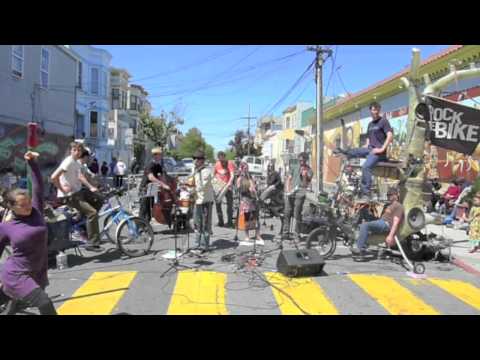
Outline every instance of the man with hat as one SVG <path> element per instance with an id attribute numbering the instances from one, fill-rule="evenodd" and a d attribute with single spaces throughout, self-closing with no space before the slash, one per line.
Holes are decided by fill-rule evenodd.
<path id="1" fill-rule="evenodd" d="M 143 218 L 148 222 L 150 222 L 152 217 L 151 210 L 153 206 L 153 197 L 145 197 L 146 193 L 148 184 L 153 183 L 157 183 L 162 188 L 168 191 L 170 190 L 170 187 L 162 181 L 160 180 L 160 176 L 165 174 L 162 164 L 162 149 L 159 147 L 154 147 L 151 152 L 153 157 L 151 162 L 147 166 L 144 172 L 144 175 L 140 184 L 139 190 L 139 194 L 141 198 L 140 207 L 139 217 Z"/>
<path id="2" fill-rule="evenodd" d="M 205 153 L 201 150 L 197 150 L 193 156 L 195 164 L 194 176 L 195 190 L 195 198 L 194 219 L 196 240 L 197 246 L 197 251 L 204 253 L 209 250 L 210 240 L 210 233 L 211 221 L 214 198 L 214 189 L 212 184 L 213 176 L 212 172 L 205 164 Z"/>
<path id="3" fill-rule="evenodd" d="M 352 254 L 361 256 L 365 255 L 366 250 L 368 246 L 367 242 L 369 234 L 385 234 L 387 235 L 385 240 L 388 247 L 392 247 L 395 243 L 395 237 L 404 219 L 405 213 L 404 207 L 399 201 L 400 196 L 397 188 L 390 188 L 387 193 L 389 203 L 385 207 L 382 215 L 380 219 L 374 221 L 366 222 L 360 225 L 360 232 L 356 247 L 352 247 L 351 250 Z"/>
<path id="4" fill-rule="evenodd" d="M 304 152 L 299 154 L 299 167 L 291 167 L 287 175 L 286 182 L 292 185 L 288 186 L 293 190 L 290 194 L 285 194 L 285 217 L 283 233 L 290 231 L 289 229 L 293 211 L 293 214 L 296 222 L 295 227 L 296 240 L 300 241 L 300 224 L 302 220 L 302 212 L 306 196 L 306 192 L 310 185 L 313 177 L 313 171 L 307 163 L 308 159 L 308 155 Z"/>

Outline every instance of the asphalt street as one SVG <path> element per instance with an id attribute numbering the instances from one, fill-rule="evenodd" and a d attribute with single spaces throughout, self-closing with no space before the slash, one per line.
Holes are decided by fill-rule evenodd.
<path id="1" fill-rule="evenodd" d="M 67 251 L 69 268 L 61 270 L 49 269 L 50 285 L 47 290 L 60 315 L 81 314 L 104 315 L 112 314 L 151 315 L 176 315 L 180 314 L 219 315 L 303 315 L 330 315 L 447 314 L 479 315 L 480 311 L 480 277 L 471 274 L 452 264 L 432 261 L 424 263 L 426 267 L 425 278 L 412 277 L 397 259 L 380 260 L 372 253 L 364 263 L 353 260 L 348 249 L 339 243 L 335 254 L 326 261 L 323 273 L 315 277 L 289 279 L 277 272 L 276 262 L 280 253 L 278 232 L 279 220 L 267 219 L 267 226 L 263 226 L 261 232 L 266 244 L 258 247 L 257 265 L 246 261 L 253 247 L 242 245 L 235 241 L 235 229 L 214 227 L 211 243 L 213 250 L 202 258 L 190 253 L 178 257 L 180 264 L 190 268 L 173 269 L 162 277 L 171 264 L 171 260 L 162 257 L 174 249 L 174 236 L 167 226 L 152 222 L 155 233 L 155 241 L 151 253 L 139 258 L 129 258 L 121 254 L 113 244 L 104 244 L 107 250 L 99 254 L 82 250 L 82 257 L 72 249 Z M 180 234 L 176 239 L 180 255 L 195 246 L 193 234 Z M 284 249 L 293 249 L 294 245 L 288 241 L 283 241 Z M 25 312 L 35 314 L 36 310 L 29 309 Z M 239 238 L 243 240 L 244 236 L 240 231 Z"/>
<path id="2" fill-rule="evenodd" d="M 174 237 L 165 225 L 154 225 L 156 237 L 152 253 L 140 258 L 130 259 L 120 254 L 113 245 L 107 245 L 108 251 L 100 255 L 83 251 L 84 257 L 75 256 L 73 249 L 69 251 L 70 268 L 62 270 L 52 269 L 49 274 L 51 284 L 48 290 L 60 314 L 133 314 L 137 315 L 190 314 L 272 315 L 291 314 L 458 314 L 472 315 L 480 313 L 480 278 L 448 263 L 426 262 L 426 279 L 418 279 L 407 275 L 407 269 L 393 260 L 379 260 L 372 256 L 368 262 L 354 262 L 348 249 L 340 244 L 332 258 L 326 261 L 323 275 L 311 278 L 289 279 L 276 272 L 276 261 L 280 252 L 278 244 L 279 237 L 266 226 L 262 232 L 265 242 L 258 266 L 241 266 L 252 247 L 240 245 L 234 241 L 235 230 L 215 227 L 212 241 L 213 251 L 203 258 L 188 254 L 180 257 L 180 264 L 191 268 L 170 271 L 165 277 L 160 277 L 172 264 L 161 256 L 174 248 Z M 180 250 L 185 251 L 194 245 L 193 235 L 182 234 L 177 239 Z M 276 221 L 268 220 L 276 229 L 280 224 Z M 294 248 L 290 242 L 285 241 L 284 248 Z"/>

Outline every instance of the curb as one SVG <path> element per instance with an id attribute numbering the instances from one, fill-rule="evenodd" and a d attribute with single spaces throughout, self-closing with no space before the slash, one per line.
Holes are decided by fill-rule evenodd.
<path id="1" fill-rule="evenodd" d="M 476 269 L 472 266 L 463 261 L 458 258 L 454 257 L 456 258 L 453 258 L 452 263 L 467 272 L 477 276 L 480 276 L 480 271 Z"/>

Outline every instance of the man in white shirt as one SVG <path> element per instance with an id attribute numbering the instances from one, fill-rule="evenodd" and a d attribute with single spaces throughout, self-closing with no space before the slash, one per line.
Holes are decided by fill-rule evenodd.
<path id="1" fill-rule="evenodd" d="M 100 245 L 98 214 L 96 209 L 86 200 L 85 195 L 82 191 L 82 184 L 86 186 L 91 192 L 96 192 L 99 190 L 90 184 L 82 172 L 82 165 L 77 161 L 81 158 L 84 148 L 82 144 L 73 141 L 70 145 L 70 154 L 52 174 L 51 179 L 53 183 L 58 189 L 57 198 L 66 198 L 66 204 L 70 207 L 77 209 L 83 215 L 87 217 L 87 224 L 88 244 L 86 248 L 88 251 L 100 252 L 104 250 Z"/>

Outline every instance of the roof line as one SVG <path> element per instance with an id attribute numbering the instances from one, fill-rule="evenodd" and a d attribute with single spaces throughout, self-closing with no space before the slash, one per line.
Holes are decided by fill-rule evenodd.
<path id="1" fill-rule="evenodd" d="M 370 86 L 351 95 L 346 97 L 329 109 L 332 110 L 340 106 L 345 103 L 350 101 L 389 82 L 400 78 L 405 75 L 411 70 L 409 66 L 404 69 L 394 74 L 389 77 L 378 82 Z M 437 60 L 459 50 L 465 46 L 463 45 L 452 45 L 446 49 L 436 54 L 434 54 L 429 57 L 420 64 L 420 68 Z"/>

